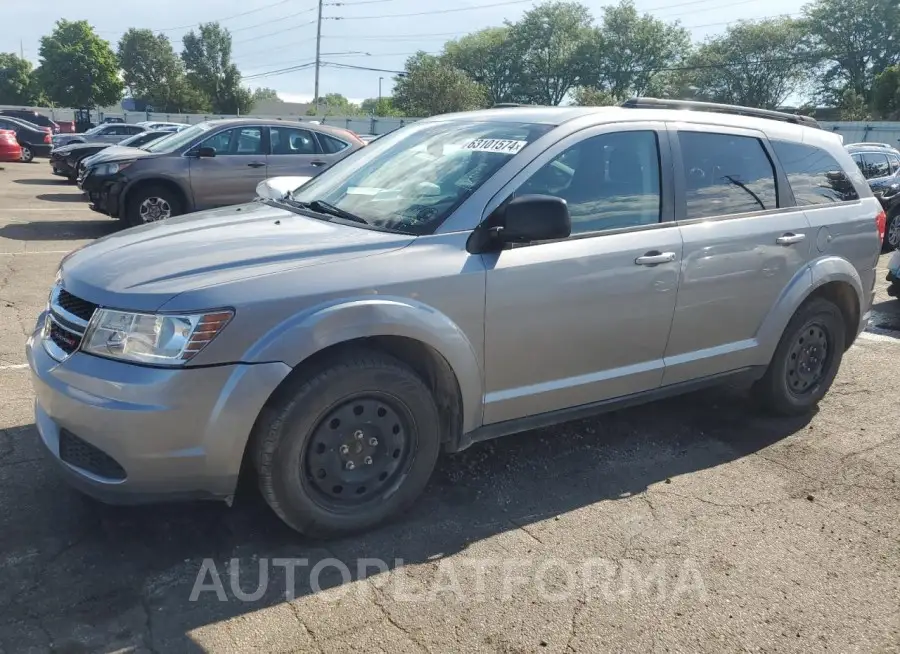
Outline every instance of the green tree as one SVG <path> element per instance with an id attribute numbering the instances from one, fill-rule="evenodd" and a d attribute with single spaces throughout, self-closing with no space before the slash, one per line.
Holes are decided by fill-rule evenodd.
<path id="1" fill-rule="evenodd" d="M 307 111 L 307 115 L 350 116 L 359 115 L 363 112 L 359 106 L 351 102 L 341 94 L 337 93 L 329 93 L 324 96 L 319 98 L 317 103 L 315 98 Z"/>
<path id="2" fill-rule="evenodd" d="M 598 89 L 594 87 L 577 87 L 573 93 L 573 100 L 575 105 L 580 106 L 612 106 L 618 104 L 618 99 L 612 95 L 609 91 Z"/>
<path id="3" fill-rule="evenodd" d="M 120 39 L 117 53 L 125 85 L 132 97 L 144 100 L 158 112 L 183 112 L 208 110 L 211 106 L 207 99 L 188 84 L 182 61 L 176 54 L 168 37 L 161 34 L 155 36 L 151 30 L 131 28 Z"/>
<path id="4" fill-rule="evenodd" d="M 492 104 L 512 101 L 514 90 L 521 80 L 520 58 L 517 54 L 516 44 L 511 37 L 512 29 L 508 26 L 483 29 L 457 40 L 450 41 L 444 45 L 444 59 L 451 66 L 461 70 L 485 89 L 488 103 Z"/>
<path id="5" fill-rule="evenodd" d="M 361 113 L 365 115 L 369 115 L 385 117 L 392 116 L 401 116 L 404 114 L 396 108 L 391 97 L 383 97 L 381 98 L 370 98 L 363 101 L 360 106 Z"/>
<path id="6" fill-rule="evenodd" d="M 685 63 L 686 70 L 680 73 L 681 96 L 687 98 L 772 109 L 782 105 L 787 98 L 805 86 L 814 62 L 803 46 L 804 26 L 798 21 L 786 17 L 757 21 L 742 21 L 728 28 L 724 34 L 712 37 L 698 47 Z"/>
<path id="7" fill-rule="evenodd" d="M 605 7 L 600 27 L 592 30 L 585 56 L 590 60 L 585 81 L 605 90 L 614 98 L 621 100 L 631 95 L 646 95 L 662 72 L 678 63 L 690 52 L 691 44 L 689 33 L 677 23 L 667 23 L 648 14 L 639 15 L 631 0 L 622 0 L 618 5 Z"/>
<path id="8" fill-rule="evenodd" d="M 273 89 L 265 87 L 259 87 L 253 91 L 252 97 L 254 102 L 265 101 L 281 101 L 277 94 L 277 92 Z"/>
<path id="9" fill-rule="evenodd" d="M 12 53 L 0 53 L 0 104 L 21 105 L 32 105 L 34 86 L 32 66 L 30 62 Z"/>
<path id="10" fill-rule="evenodd" d="M 214 22 L 199 25 L 199 34 L 192 30 L 183 37 L 183 50 L 181 54 L 187 73 L 188 82 L 208 98 L 213 112 L 223 114 L 247 113 L 251 111 L 254 99 L 249 89 L 241 86 L 241 75 L 236 65 L 231 61 L 232 41 L 229 31 Z"/>
<path id="11" fill-rule="evenodd" d="M 42 37 L 40 49 L 40 83 L 49 100 L 61 106 L 76 107 L 107 106 L 119 103 L 123 92 L 123 84 L 119 76 L 118 62 L 108 42 L 99 37 L 87 21 L 68 21 L 63 19 L 58 21 L 51 35 Z"/>
<path id="12" fill-rule="evenodd" d="M 876 74 L 890 66 L 900 62 L 900 11 L 895 0 L 816 0 L 803 8 L 806 29 L 810 46 L 821 60 L 817 77 L 817 93 L 820 100 L 833 105 L 842 106 L 845 91 L 850 90 L 857 96 L 869 100 Z"/>
<path id="13" fill-rule="evenodd" d="M 393 105 L 407 116 L 424 117 L 439 114 L 476 109 L 485 107 L 487 102 L 486 92 L 483 87 L 471 79 L 463 72 L 451 66 L 438 57 L 421 52 L 407 59 L 404 74 L 394 78 Z"/>
<path id="14" fill-rule="evenodd" d="M 518 78 L 511 95 L 514 100 L 529 103 L 558 106 L 574 87 L 581 85 L 585 82 L 589 74 L 586 54 L 592 33 L 592 17 L 586 6 L 573 2 L 549 2 L 528 11 L 519 22 L 513 24 L 507 23 L 514 48 L 514 55 L 518 60 Z"/>
<path id="15" fill-rule="evenodd" d="M 900 120 L 900 65 L 895 65 L 887 68 L 876 76 L 873 91 L 872 107 L 880 118 L 888 120 Z"/>

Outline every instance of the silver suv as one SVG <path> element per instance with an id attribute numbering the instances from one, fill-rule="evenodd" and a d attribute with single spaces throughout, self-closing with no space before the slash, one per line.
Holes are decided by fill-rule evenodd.
<path id="1" fill-rule="evenodd" d="M 867 323 L 873 293 L 882 209 L 837 137 L 791 116 L 730 108 L 643 101 L 615 108 L 511 108 L 433 117 L 384 136 L 283 197 L 189 215 L 116 233 L 65 257 L 46 308 L 26 346 L 36 391 L 36 421 L 42 442 L 74 485 L 108 502 L 131 502 L 178 497 L 232 499 L 243 464 L 255 470 L 265 499 L 284 521 L 301 532 L 328 536 L 367 528 L 403 511 L 424 489 L 440 451 L 456 452 L 478 441 L 679 393 L 740 376 L 753 380 L 758 400 L 777 414 L 808 412 L 830 388 L 844 353 Z"/>

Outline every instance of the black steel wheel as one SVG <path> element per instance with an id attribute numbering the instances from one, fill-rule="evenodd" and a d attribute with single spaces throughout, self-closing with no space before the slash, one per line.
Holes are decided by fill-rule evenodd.
<path id="1" fill-rule="evenodd" d="M 770 363 L 764 375 L 754 386 L 754 393 L 765 406 L 777 414 L 794 415 L 805 413 L 814 407 L 828 391 L 839 369 L 846 343 L 846 328 L 844 318 L 839 308 L 831 302 L 822 298 L 815 298 L 803 304 L 795 314 L 784 331 Z"/>
<path id="2" fill-rule="evenodd" d="M 360 505 L 374 500 L 379 501 L 393 490 L 407 472 L 409 463 L 414 457 L 417 445 L 416 430 L 412 427 L 414 420 L 407 405 L 388 395 L 361 395 L 346 400 L 325 415 L 311 434 L 300 465 L 301 482 L 306 484 L 313 498 L 327 508 L 340 511 L 357 509 Z"/>
<path id="3" fill-rule="evenodd" d="M 310 375 L 288 379 L 260 417 L 254 430 L 252 451 L 262 493 L 275 512 L 293 529 L 312 536 L 332 536 L 358 532 L 383 522 L 407 508 L 421 494 L 433 470 L 440 450 L 440 425 L 437 407 L 428 385 L 404 363 L 382 352 L 363 350 L 348 351 Z"/>

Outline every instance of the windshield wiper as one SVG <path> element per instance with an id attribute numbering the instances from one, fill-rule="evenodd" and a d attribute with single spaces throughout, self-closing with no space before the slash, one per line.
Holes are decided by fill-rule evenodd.
<path id="1" fill-rule="evenodd" d="M 290 192 L 285 196 L 284 201 L 300 208 L 310 210 L 317 213 L 330 215 L 354 222 L 368 225 L 369 223 L 363 218 L 322 200 L 316 200 L 309 202 L 302 202 L 294 199 Z"/>

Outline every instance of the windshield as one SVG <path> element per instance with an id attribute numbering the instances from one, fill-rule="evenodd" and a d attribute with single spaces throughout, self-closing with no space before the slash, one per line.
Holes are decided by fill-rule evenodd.
<path id="1" fill-rule="evenodd" d="M 151 152 L 172 152 L 192 142 L 213 127 L 211 123 L 199 123 L 182 130 L 181 130 L 145 146 L 144 149 Z"/>
<path id="2" fill-rule="evenodd" d="M 106 127 L 105 123 L 100 125 L 96 126 L 85 131 L 84 134 L 95 134 L 105 127 Z"/>
<path id="3" fill-rule="evenodd" d="M 380 138 L 295 191 L 292 199 L 301 202 L 324 202 L 361 218 L 370 225 L 419 235 L 432 233 L 457 207 L 524 147 L 552 129 L 551 125 L 502 122 L 477 122 L 473 120 L 453 120 L 444 122 L 426 122 L 413 124 Z"/>

